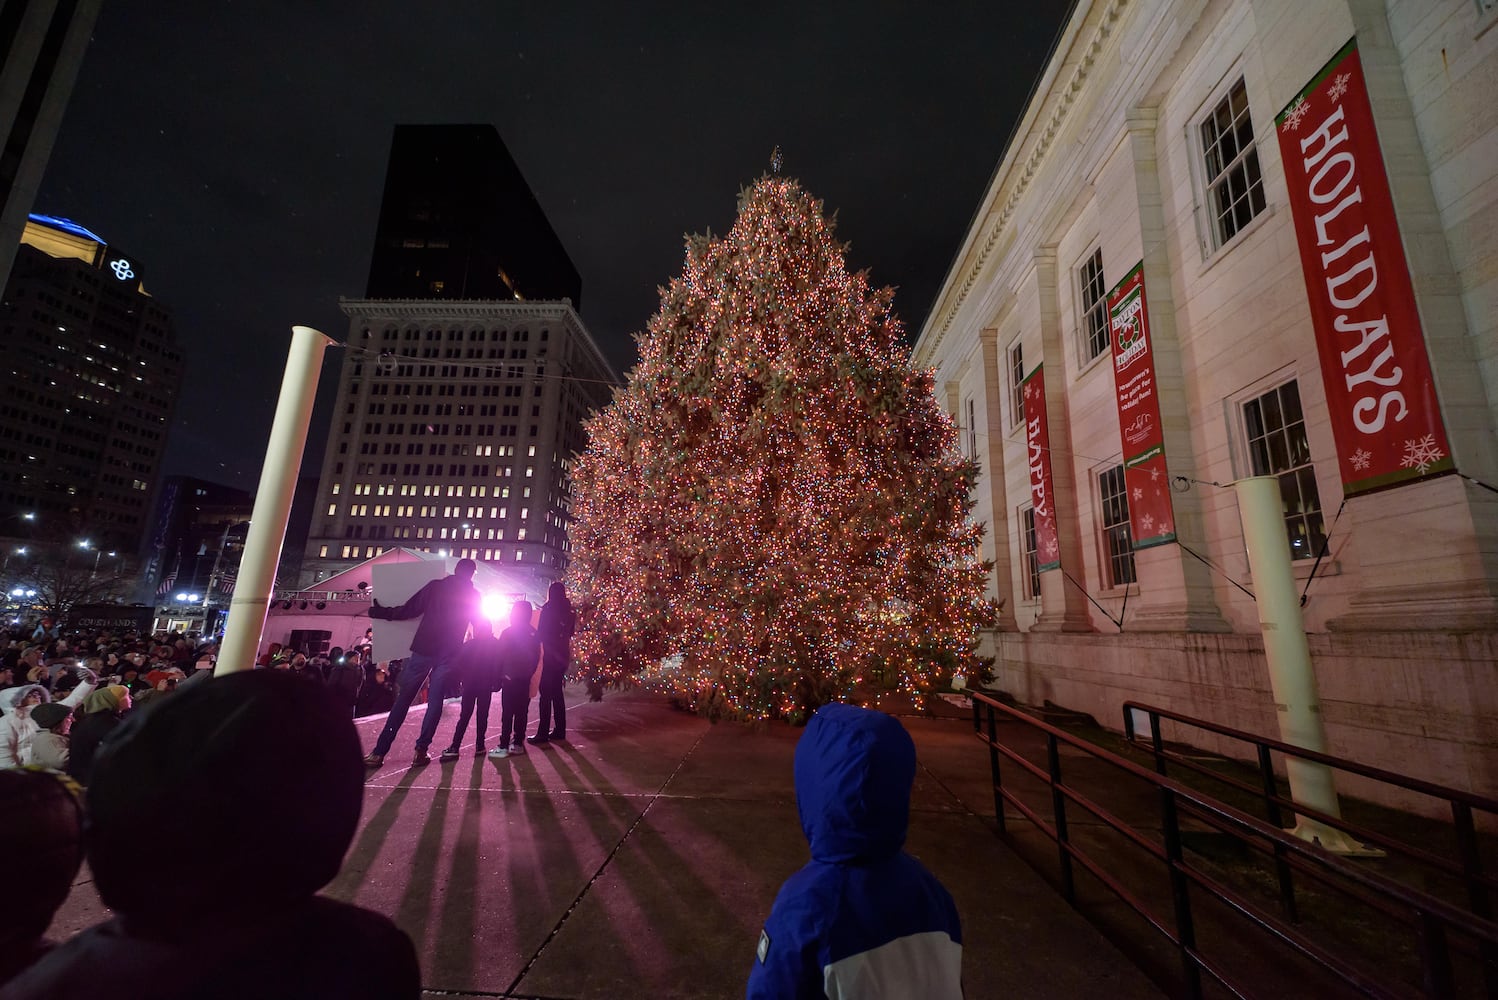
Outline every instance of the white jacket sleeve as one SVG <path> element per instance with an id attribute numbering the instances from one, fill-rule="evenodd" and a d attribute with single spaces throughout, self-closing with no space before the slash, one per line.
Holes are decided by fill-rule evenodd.
<path id="1" fill-rule="evenodd" d="M 14 723 L 13 715 L 7 714 L 0 718 L 0 768 L 12 768 L 20 766 L 19 753 L 19 732 Z"/>
<path id="2" fill-rule="evenodd" d="M 84 680 L 79 683 L 70 694 L 63 698 L 58 700 L 58 704 L 73 708 L 80 704 L 97 686 L 97 682 L 91 682 Z"/>

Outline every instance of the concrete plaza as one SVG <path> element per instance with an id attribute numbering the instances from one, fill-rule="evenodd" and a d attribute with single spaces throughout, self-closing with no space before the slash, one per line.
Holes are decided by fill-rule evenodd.
<path id="1" fill-rule="evenodd" d="M 328 894 L 388 914 L 416 941 L 425 989 L 441 996 L 589 998 L 742 996 L 760 928 L 781 882 L 809 858 L 797 818 L 792 782 L 792 756 L 801 731 L 782 725 L 711 724 L 644 692 L 614 693 L 594 704 L 569 687 L 568 741 L 499 761 L 475 755 L 471 727 L 459 761 L 408 767 L 423 708 L 413 710 L 383 768 L 370 774 L 359 832 Z M 1160 991 L 995 835 L 986 751 L 964 719 L 902 716 L 918 747 L 919 763 L 907 849 L 935 872 L 956 898 L 965 929 L 964 979 L 967 997 L 1157 997 Z M 84 873 L 52 929 L 63 937 L 106 916 Z M 457 714 L 456 702 L 446 704 L 434 751 L 447 745 Z M 383 717 L 358 722 L 365 748 L 372 745 Z"/>

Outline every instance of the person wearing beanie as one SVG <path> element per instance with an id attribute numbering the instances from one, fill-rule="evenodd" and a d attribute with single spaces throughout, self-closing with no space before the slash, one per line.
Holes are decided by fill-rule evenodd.
<path id="1" fill-rule="evenodd" d="M 0 993 L 4 993 L 6 983 L 46 954 L 52 946 L 44 937 L 56 911 L 68 897 L 83 859 L 82 812 L 77 784 L 58 772 L 26 767 L 0 771 L 0 837 L 0 856 L 10 860 L 7 865 L 5 919 L 0 920 Z M 49 703 L 38 707 L 56 707 Z"/>
<path id="2" fill-rule="evenodd" d="M 29 716 L 35 705 L 51 702 L 51 697 L 45 688 L 38 684 L 26 684 L 0 691 L 0 769 L 32 764 L 32 743 L 39 728 Z M 59 699 L 58 703 L 72 709 L 92 693 L 98 681 L 98 677 L 85 667 L 74 667 L 81 681 L 65 698 Z"/>
<path id="3" fill-rule="evenodd" d="M 112 736 L 132 707 L 132 697 L 128 688 L 116 684 L 97 689 L 85 699 L 82 706 L 82 717 L 73 728 L 68 773 L 81 784 L 86 785 L 90 782 L 96 756 L 101 745 Z"/>
<path id="4" fill-rule="evenodd" d="M 85 847 L 96 890 L 115 916 L 63 943 L 1 990 L 0 1000 L 99 1000 L 129 997 L 308 1000 L 355 996 L 364 1000 L 416 1000 L 421 993 L 420 972 L 413 941 L 382 914 L 317 895 L 339 870 L 356 830 L 363 801 L 364 770 L 357 731 L 323 687 L 278 671 L 240 671 L 187 688 L 129 719 L 100 753 L 86 797 Z M 141 845 L 173 844 L 172 878 L 140 860 Z"/>
<path id="5" fill-rule="evenodd" d="M 31 717 L 38 727 L 38 731 L 33 738 L 32 753 L 34 766 L 60 771 L 67 771 L 70 755 L 70 743 L 69 735 L 74 710 L 56 701 L 36 705 L 31 710 Z"/>
<path id="6" fill-rule="evenodd" d="M 794 779 L 798 812 L 812 860 L 782 885 L 759 939 L 746 990 L 747 998 L 918 997 L 928 1000 L 961 1000 L 962 939 L 959 915 L 950 894 L 921 863 L 904 851 L 916 761 L 914 742 L 899 722 L 884 712 L 832 703 L 819 709 L 808 723 L 794 754 Z"/>

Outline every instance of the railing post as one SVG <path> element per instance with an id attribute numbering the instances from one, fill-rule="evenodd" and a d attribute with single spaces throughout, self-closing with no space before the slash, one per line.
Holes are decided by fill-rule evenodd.
<path id="1" fill-rule="evenodd" d="M 1188 997 L 1198 1000 L 1203 996 L 1200 969 L 1194 954 L 1195 948 L 1194 925 L 1190 904 L 1189 883 L 1183 871 L 1183 854 L 1177 806 L 1174 791 L 1161 786 L 1162 827 L 1175 917 L 1177 943 Z"/>
<path id="2" fill-rule="evenodd" d="M 1156 772 L 1164 776 L 1167 772 L 1159 716 L 1157 712 L 1149 711 L 1149 716 L 1151 731 L 1151 742 L 1155 760 Z"/>
<path id="3" fill-rule="evenodd" d="M 1007 832 L 1002 791 L 1002 776 L 999 753 L 997 747 L 996 724 L 996 714 L 992 706 L 987 706 L 988 744 L 991 772 L 993 780 L 993 789 L 997 827 L 999 835 L 1006 836 Z"/>
<path id="4" fill-rule="evenodd" d="M 1444 924 L 1429 913 L 1421 912 L 1419 916 L 1419 951 L 1421 959 L 1424 990 L 1426 997 L 1447 998 L 1455 996 L 1455 982 L 1451 966 Z"/>
<path id="5" fill-rule="evenodd" d="M 1076 904 L 1073 871 L 1066 817 L 1066 800 L 1061 788 L 1062 778 L 1058 740 L 1054 734 L 1047 733 L 1047 752 L 1054 822 L 1056 831 L 1064 899 L 1071 905 Z"/>
<path id="6" fill-rule="evenodd" d="M 1277 829 L 1283 829 L 1282 815 L 1278 800 L 1277 782 L 1274 774 L 1270 749 L 1261 743 L 1256 744 L 1265 799 L 1265 806 L 1268 823 Z M 1279 885 L 1281 906 L 1287 920 L 1298 924 L 1298 914 L 1295 897 L 1292 873 L 1286 859 L 1285 847 L 1277 841 L 1272 845 Z"/>
<path id="7" fill-rule="evenodd" d="M 1481 852 L 1476 838 L 1472 809 L 1468 803 L 1452 800 L 1451 805 L 1458 852 L 1467 885 L 1470 908 L 1475 915 L 1487 920 L 1492 920 L 1491 903 L 1483 880 Z M 1486 942 L 1479 942 L 1479 948 L 1487 991 L 1490 996 L 1498 997 L 1498 950 Z"/>

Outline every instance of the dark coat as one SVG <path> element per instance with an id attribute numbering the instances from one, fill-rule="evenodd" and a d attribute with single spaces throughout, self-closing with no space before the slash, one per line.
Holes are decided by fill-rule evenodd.
<path id="1" fill-rule="evenodd" d="M 472 639 L 463 645 L 454 660 L 465 693 L 484 693 L 498 691 L 504 678 L 502 656 L 504 646 L 498 638 L 488 634 Z"/>
<path id="2" fill-rule="evenodd" d="M 565 670 L 570 660 L 570 641 L 575 631 L 576 616 L 570 601 L 548 600 L 541 610 L 538 631 L 547 668 Z"/>
<path id="3" fill-rule="evenodd" d="M 541 660 L 541 645 L 538 633 L 527 625 L 510 627 L 504 630 L 499 637 L 501 669 L 504 679 L 514 681 L 531 678 Z"/>
<path id="4" fill-rule="evenodd" d="M 421 620 L 410 645 L 413 652 L 445 659 L 455 654 L 461 647 L 470 624 L 480 633 L 489 629 L 488 621 L 481 614 L 481 596 L 470 580 L 455 575 L 428 582 L 404 604 L 397 607 L 372 606 L 368 616 L 378 620 L 406 620 L 420 616 Z"/>

